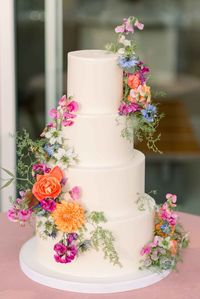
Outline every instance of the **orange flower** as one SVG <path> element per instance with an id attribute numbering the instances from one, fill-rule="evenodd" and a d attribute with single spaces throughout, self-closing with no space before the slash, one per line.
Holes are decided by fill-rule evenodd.
<path id="1" fill-rule="evenodd" d="M 132 89 L 137 89 L 138 87 L 141 83 L 140 79 L 139 78 L 139 74 L 137 73 L 138 74 L 129 75 L 128 80 L 128 86 Z"/>
<path id="2" fill-rule="evenodd" d="M 37 175 L 37 180 L 35 184 L 33 185 L 32 192 L 36 198 L 40 201 L 45 198 L 55 198 L 60 194 L 61 190 L 61 186 L 60 181 L 62 180 L 63 176 L 62 172 L 58 166 L 56 166 L 50 171 L 52 172 L 42 175 Z"/>
<path id="3" fill-rule="evenodd" d="M 70 233 L 71 232 L 75 232 L 80 228 L 83 226 L 85 220 L 84 211 L 83 207 L 78 204 L 79 203 L 62 201 L 61 203 L 57 203 L 57 204 L 56 208 L 52 214 L 53 217 L 56 225 L 59 230 Z"/>
<path id="4" fill-rule="evenodd" d="M 175 240 L 171 240 L 171 245 L 170 250 L 172 254 L 172 255 L 176 255 L 177 249 L 177 241 Z"/>

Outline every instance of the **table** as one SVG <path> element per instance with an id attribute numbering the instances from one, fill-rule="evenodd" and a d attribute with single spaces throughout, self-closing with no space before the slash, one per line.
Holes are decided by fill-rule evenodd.
<path id="1" fill-rule="evenodd" d="M 186 230 L 190 232 L 190 247 L 184 251 L 183 255 L 184 263 L 180 263 L 178 267 L 178 272 L 173 272 L 166 278 L 157 284 L 141 289 L 123 293 L 109 294 L 82 294 L 67 292 L 49 288 L 34 282 L 25 276 L 20 269 L 18 259 L 20 248 L 25 241 L 32 237 L 34 229 L 28 226 L 22 228 L 16 223 L 9 222 L 5 214 L 0 213 L 0 299 L 56 299 L 81 299 L 90 299 L 97 298 L 108 299 L 121 298 L 126 299 L 130 298 L 139 299 L 164 299 L 168 298 L 173 299 L 200 299 L 200 235 L 199 231 L 200 227 L 200 217 L 189 214 L 179 213 L 180 219 Z"/>

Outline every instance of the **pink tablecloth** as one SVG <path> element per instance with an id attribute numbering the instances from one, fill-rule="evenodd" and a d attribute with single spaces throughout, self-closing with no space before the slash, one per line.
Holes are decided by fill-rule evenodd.
<path id="1" fill-rule="evenodd" d="M 16 224 L 8 221 L 5 214 L 0 214 L 0 299 L 61 299 L 74 298 L 79 299 L 92 298 L 114 298 L 155 299 L 163 299 L 167 298 L 172 299 L 200 299 L 200 221 L 200 217 L 182 213 L 180 213 L 180 218 L 186 230 L 190 232 L 191 243 L 189 248 L 185 250 L 183 257 L 184 262 L 180 264 L 178 268 L 179 272 L 174 272 L 160 282 L 149 287 L 133 291 L 123 293 L 96 295 L 82 294 L 74 293 L 52 289 L 36 283 L 32 281 L 21 272 L 18 259 L 19 251 L 23 243 L 31 237 L 33 233 L 33 229 L 29 227 L 21 228 Z"/>

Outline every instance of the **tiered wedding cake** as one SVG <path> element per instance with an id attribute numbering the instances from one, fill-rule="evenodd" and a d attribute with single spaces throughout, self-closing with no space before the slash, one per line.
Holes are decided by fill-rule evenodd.
<path id="1" fill-rule="evenodd" d="M 118 110 L 122 96 L 123 81 L 123 72 L 117 64 L 117 55 L 101 50 L 82 50 L 68 53 L 68 94 L 76 99 L 79 104 L 79 111 L 73 127 L 64 127 L 64 137 L 71 142 L 79 158 L 78 166 L 69 167 L 66 171 L 66 175 L 69 179 L 69 184 L 81 186 L 82 190 L 81 202 L 88 211 L 103 211 L 107 219 L 104 226 L 113 232 L 115 239 L 115 247 L 118 253 L 121 266 L 117 265 L 113 266 L 109 261 L 105 260 L 102 253 L 93 249 L 84 253 L 71 263 L 67 264 L 56 263 L 53 257 L 52 250 L 55 243 L 61 239 L 59 235 L 54 239 L 50 238 L 44 239 L 37 237 L 37 253 L 40 263 L 45 266 L 61 273 L 85 277 L 97 277 L 118 276 L 139 270 L 140 253 L 141 248 L 153 238 L 154 222 L 154 210 L 148 208 L 143 211 L 139 210 L 136 203 L 139 194 L 144 194 L 145 160 L 144 154 L 134 149 L 132 144 L 121 136 L 121 126 L 116 121 Z"/>
<path id="2" fill-rule="evenodd" d="M 17 136 L 17 176 L 16 180 L 21 191 L 16 199 L 12 199 L 12 205 L 8 212 L 9 219 L 22 225 L 36 217 L 36 236 L 26 242 L 20 251 L 20 266 L 26 275 L 37 282 L 59 289 L 83 292 L 117 292 L 144 287 L 160 280 L 172 270 L 180 259 L 181 249 L 188 246 L 188 237 L 177 220 L 177 215 L 174 211 L 177 197 L 170 193 L 166 194 L 166 201 L 160 206 L 155 205 L 153 198 L 146 194 L 144 188 L 145 166 L 145 156 L 133 148 L 134 135 L 139 141 L 146 140 L 148 148 L 159 153 L 156 143 L 160 138 L 156 131 L 162 115 L 158 110 L 157 104 L 152 101 L 150 85 L 148 85 L 149 69 L 135 53 L 134 33 L 136 29 L 142 30 L 144 26 L 135 16 L 123 20 L 122 25 L 116 27 L 117 42 L 108 45 L 108 51 L 96 50 L 85 50 L 68 53 L 68 97 L 62 95 L 56 108 L 52 108 L 49 113 L 51 120 L 44 129 L 39 140 L 33 141 L 25 130 Z M 7 186 L 14 181 L 15 175 L 3 168 L 6 174 L 10 176 L 3 186 Z"/>

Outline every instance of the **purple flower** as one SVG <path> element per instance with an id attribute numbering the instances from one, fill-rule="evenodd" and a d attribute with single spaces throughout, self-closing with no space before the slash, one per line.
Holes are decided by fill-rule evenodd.
<path id="1" fill-rule="evenodd" d="M 125 57 L 120 57 L 118 61 L 119 66 L 123 69 L 127 69 L 132 68 L 138 64 L 138 60 L 134 57 L 129 58 Z"/>
<path id="2" fill-rule="evenodd" d="M 39 164 L 34 164 L 32 168 L 32 169 L 35 175 L 36 174 L 42 174 L 49 173 L 51 169 L 52 168 L 50 168 L 44 163 L 37 163 Z"/>
<path id="3" fill-rule="evenodd" d="M 66 185 L 66 184 L 68 180 L 68 178 L 62 178 L 61 182 L 59 183 L 63 186 Z"/>
<path id="4" fill-rule="evenodd" d="M 137 65 L 137 66 L 139 69 L 138 73 L 139 73 L 141 83 L 143 84 L 145 83 L 147 79 L 146 80 L 146 76 L 150 71 L 150 69 L 146 66 L 145 66 L 143 61 L 139 61 Z"/>
<path id="5" fill-rule="evenodd" d="M 141 112 L 144 118 L 147 122 L 153 122 L 157 112 L 157 108 L 153 105 L 149 104 L 146 108 L 147 109 L 142 109 Z"/>
<path id="6" fill-rule="evenodd" d="M 77 240 L 78 236 L 78 234 L 76 233 L 70 233 L 69 235 L 68 233 L 67 240 L 68 244 L 70 245 L 73 241 Z"/>
<path id="7" fill-rule="evenodd" d="M 42 199 L 44 200 L 40 201 L 40 204 L 42 208 L 43 209 L 48 212 L 50 212 L 50 213 L 54 211 L 56 207 L 56 204 L 54 200 L 52 199 Z"/>

